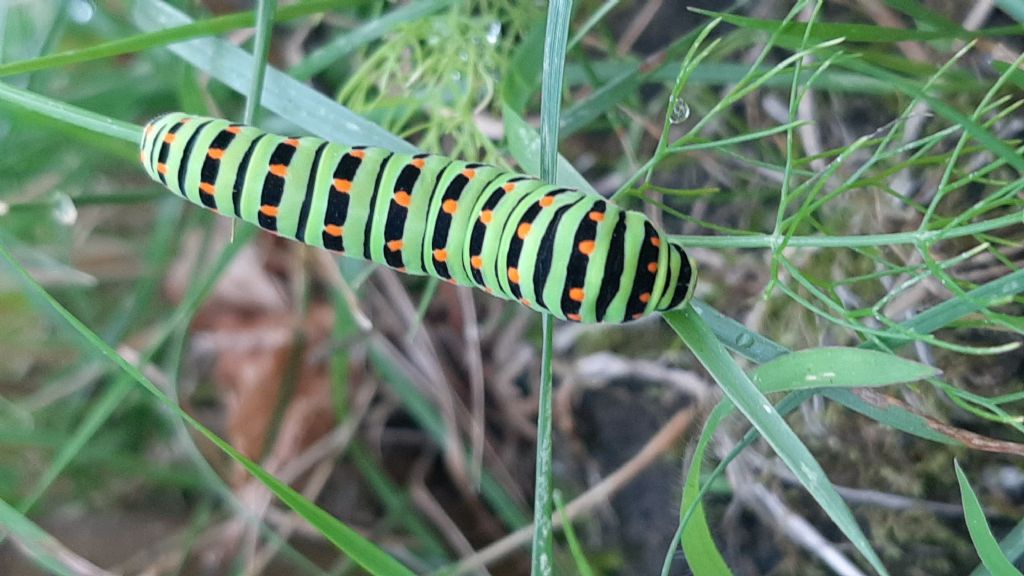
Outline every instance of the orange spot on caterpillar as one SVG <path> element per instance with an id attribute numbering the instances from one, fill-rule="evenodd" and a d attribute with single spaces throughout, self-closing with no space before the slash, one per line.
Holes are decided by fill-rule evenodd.
<path id="1" fill-rule="evenodd" d="M 348 193 L 351 188 L 351 181 L 346 179 L 335 178 L 333 181 L 333 186 L 336 191 L 343 193 Z"/>
<path id="2" fill-rule="evenodd" d="M 271 217 L 276 217 L 279 212 L 278 206 L 268 205 L 262 205 L 259 210 L 259 212 L 266 216 Z"/>
<path id="3" fill-rule="evenodd" d="M 436 261 L 441 262 L 446 262 L 448 257 L 446 249 L 434 249 L 433 252 L 433 256 Z"/>
<path id="4" fill-rule="evenodd" d="M 661 242 L 660 237 L 656 236 L 652 236 L 650 239 L 650 243 L 655 247 L 659 247 Z"/>
<path id="5" fill-rule="evenodd" d="M 524 298 L 522 298 L 518 301 L 525 306 L 530 306 L 530 301 Z"/>
<path id="6" fill-rule="evenodd" d="M 236 135 L 242 132 L 242 126 L 229 126 L 229 127 L 225 129 L 228 133 L 234 134 Z"/>
<path id="7" fill-rule="evenodd" d="M 645 304 L 649 302 L 651 298 L 651 294 L 648 292 L 644 292 L 646 293 L 642 293 L 639 297 L 639 301 Z"/>
<path id="8" fill-rule="evenodd" d="M 146 136 L 148 136 L 152 133 L 155 128 L 153 124 L 151 123 L 146 125 L 144 132 Z"/>
<path id="9" fill-rule="evenodd" d="M 503 190 L 507 193 L 511 192 L 515 189 L 516 185 L 516 184 L 512 182 L 507 182 L 509 183 L 506 183 L 502 186 Z"/>
<path id="10" fill-rule="evenodd" d="M 652 273 L 656 273 L 658 269 L 658 263 L 656 262 L 652 262 L 647 265 L 647 268 L 648 272 Z"/>
<path id="11" fill-rule="evenodd" d="M 299 145 L 299 140 L 295 138 L 288 138 L 283 141 L 283 143 L 296 149 Z"/>
<path id="12" fill-rule="evenodd" d="M 493 294 L 493 289 L 489 287 L 485 287 L 484 290 L 485 292 L 489 294 Z"/>
<path id="13" fill-rule="evenodd" d="M 411 196 L 407 191 L 401 190 L 394 194 L 394 202 L 400 206 L 408 208 L 411 203 Z"/>
<path id="14" fill-rule="evenodd" d="M 582 241 L 578 244 L 578 248 L 581 253 L 589 256 L 594 250 L 595 246 L 595 242 L 591 240 Z"/>
<path id="15" fill-rule="evenodd" d="M 543 196 L 539 201 L 539 205 L 546 208 L 554 204 L 555 200 L 554 196 Z"/>
<path id="16" fill-rule="evenodd" d="M 163 142 L 167 144 L 170 144 L 174 142 L 176 137 L 174 133 L 168 133 L 163 137 Z"/>
<path id="17" fill-rule="evenodd" d="M 223 157 L 224 153 L 224 149 L 214 148 L 210 148 L 208 151 L 208 156 L 212 159 L 219 160 Z"/>
<path id="18" fill-rule="evenodd" d="M 584 292 L 582 288 L 577 287 L 569 289 L 569 298 L 576 302 L 582 302 L 585 296 Z"/>
<path id="19" fill-rule="evenodd" d="M 523 222 L 517 228 L 517 237 L 521 240 L 525 240 L 532 228 L 532 224 Z"/>
<path id="20" fill-rule="evenodd" d="M 493 210 L 484 210 L 480 216 L 480 221 L 484 224 L 490 224 L 493 219 Z"/>
<path id="21" fill-rule="evenodd" d="M 404 242 L 401 240 L 393 240 L 386 243 L 386 247 L 391 251 L 396 252 L 400 250 L 404 247 Z"/>
<path id="22" fill-rule="evenodd" d="M 145 164 L 147 159 L 144 151 L 140 151 L 140 161 L 144 164 Z"/>
<path id="23" fill-rule="evenodd" d="M 573 313 L 569 313 L 571 314 L 567 314 L 567 319 L 572 321 L 579 322 L 581 321 L 581 317 L 579 314 Z"/>
<path id="24" fill-rule="evenodd" d="M 520 275 L 518 269 L 514 267 L 509 267 L 508 271 L 508 275 L 509 279 L 512 283 L 519 284 L 520 282 Z"/>
<path id="25" fill-rule="evenodd" d="M 167 175 L 166 174 L 168 170 L 166 164 L 162 163 L 158 163 L 156 168 L 158 173 L 165 175 Z"/>
<path id="26" fill-rule="evenodd" d="M 329 224 L 324 226 L 324 232 L 329 235 L 333 237 L 338 237 L 342 236 L 344 231 L 343 227 L 335 224 Z"/>
<path id="27" fill-rule="evenodd" d="M 476 173 L 476 171 L 472 169 L 463 169 L 462 174 L 465 178 L 470 179 L 474 178 Z"/>
<path id="28" fill-rule="evenodd" d="M 404 266 L 399 267 L 395 268 L 396 271 L 404 273 L 407 272 L 407 268 Z"/>
<path id="29" fill-rule="evenodd" d="M 270 164 L 268 171 L 275 176 L 281 177 L 283 178 L 287 176 L 288 169 L 287 165 L 281 164 Z"/>
<path id="30" fill-rule="evenodd" d="M 450 278 L 444 280 L 451 285 L 457 285 L 457 283 L 454 279 Z"/>
<path id="31" fill-rule="evenodd" d="M 422 169 L 424 166 L 425 162 L 423 158 L 415 158 L 411 160 L 410 164 L 418 169 Z"/>
<path id="32" fill-rule="evenodd" d="M 443 202 L 442 206 L 442 210 L 446 213 L 450 215 L 455 213 L 457 209 L 458 205 L 457 201 L 452 199 L 448 199 Z"/>
<path id="33" fill-rule="evenodd" d="M 365 158 L 365 151 L 363 150 L 351 150 L 348 154 L 351 156 L 361 160 Z"/>
<path id="34" fill-rule="evenodd" d="M 595 222 L 599 222 L 603 221 L 604 217 L 604 213 L 597 211 L 591 211 L 588 215 L 589 219 Z"/>
<path id="35" fill-rule="evenodd" d="M 483 267 L 483 261 L 480 255 L 475 255 L 471 257 L 471 263 L 472 267 L 479 270 Z"/>
<path id="36" fill-rule="evenodd" d="M 209 195 L 214 195 L 215 191 L 213 183 L 201 182 L 199 185 L 199 190 L 203 193 Z"/>

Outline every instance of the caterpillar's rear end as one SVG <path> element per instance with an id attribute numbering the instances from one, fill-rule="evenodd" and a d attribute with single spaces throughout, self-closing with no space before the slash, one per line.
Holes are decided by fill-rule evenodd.
<path id="1" fill-rule="evenodd" d="M 340 145 L 315 138 L 286 138 L 223 120 L 172 113 L 155 119 L 145 126 L 140 158 L 152 178 L 198 205 L 248 221 L 276 234 L 347 255 L 367 259 L 407 273 L 428 275 L 461 285 L 475 287 L 557 317 L 580 322 L 623 322 L 683 306 L 692 295 L 697 270 L 681 246 L 667 239 L 643 214 L 618 208 L 598 196 L 547 184 L 528 176 L 430 154 L 405 155 L 378 148 Z"/>

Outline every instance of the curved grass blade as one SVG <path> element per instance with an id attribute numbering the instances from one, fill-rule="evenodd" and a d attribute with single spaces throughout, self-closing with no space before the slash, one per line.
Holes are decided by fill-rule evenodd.
<path id="1" fill-rule="evenodd" d="M 788 425 L 721 345 L 694 309 L 690 307 L 682 311 L 664 315 L 664 317 L 719 384 L 726 395 L 747 418 L 834 522 L 875 570 L 884 575 L 888 573 L 848 508 L 835 489 L 818 463 Z"/>
<path id="2" fill-rule="evenodd" d="M 336 518 L 332 517 L 289 486 L 281 482 L 264 470 L 183 410 L 136 367 L 125 360 L 112 348 L 59 303 L 26 273 L 23 267 L 13 258 L 5 246 L 0 243 L 0 258 L 8 264 L 16 277 L 24 287 L 26 294 L 44 301 L 94 349 L 157 399 L 260 481 L 283 502 L 318 529 L 320 533 L 370 573 L 385 575 L 413 575 L 408 569 Z"/>
<path id="3" fill-rule="evenodd" d="M 995 576 L 1022 576 L 1022 572 L 1014 566 L 1004 554 L 992 533 L 985 516 L 982 506 L 958 462 L 954 460 L 955 472 L 959 483 L 967 527 L 976 550 L 984 566 Z"/>

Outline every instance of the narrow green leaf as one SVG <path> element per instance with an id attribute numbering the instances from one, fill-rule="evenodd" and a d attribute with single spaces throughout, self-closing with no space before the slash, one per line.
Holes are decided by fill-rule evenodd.
<path id="1" fill-rule="evenodd" d="M 763 393 L 785 390 L 810 389 L 826 387 L 877 387 L 920 380 L 938 375 L 940 371 L 935 368 L 890 354 L 866 349 L 838 347 L 825 347 L 792 352 L 758 367 L 752 374 L 752 380 Z"/>
<path id="2" fill-rule="evenodd" d="M 1021 572 L 1007 559 L 993 535 L 986 519 L 982 506 L 958 462 L 954 460 L 955 472 L 959 482 L 966 523 L 973 543 L 984 566 L 995 576 L 1022 576 Z"/>

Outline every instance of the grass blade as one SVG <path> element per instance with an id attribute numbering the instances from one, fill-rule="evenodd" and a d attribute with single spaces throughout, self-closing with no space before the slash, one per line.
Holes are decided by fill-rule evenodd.
<path id="1" fill-rule="evenodd" d="M 985 516 L 982 506 L 958 462 L 954 461 L 956 475 L 959 482 L 966 523 L 969 533 L 983 565 L 995 576 L 1022 576 L 1022 572 L 1015 568 L 1004 554 L 992 533 Z"/>
<path id="2" fill-rule="evenodd" d="M 552 484 L 552 398 L 553 316 L 545 314 L 542 321 L 542 356 L 540 386 L 538 394 L 538 410 L 534 510 L 534 532 L 532 546 L 531 574 L 547 576 L 553 573 Z M 553 181 L 557 174 L 559 117 L 568 31 L 572 8 L 572 0 L 555 0 L 549 6 L 541 80 L 540 175 L 542 180 Z"/>

